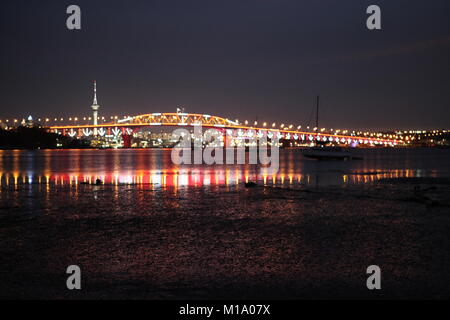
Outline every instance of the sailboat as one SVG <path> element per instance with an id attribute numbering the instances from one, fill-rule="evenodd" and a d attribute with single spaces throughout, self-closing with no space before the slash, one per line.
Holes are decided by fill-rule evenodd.
<path id="1" fill-rule="evenodd" d="M 303 151 L 303 156 L 310 159 L 321 160 L 341 160 L 345 161 L 350 160 L 362 160 L 362 158 L 353 156 L 349 150 L 350 149 L 345 149 L 341 147 L 326 146 L 316 141 L 315 143 L 315 147 L 308 148 Z M 319 130 L 319 96 L 317 96 L 316 105 L 316 129 Z"/>

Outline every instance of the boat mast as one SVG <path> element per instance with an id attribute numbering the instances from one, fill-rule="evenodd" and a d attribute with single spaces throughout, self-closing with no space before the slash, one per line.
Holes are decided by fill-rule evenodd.
<path id="1" fill-rule="evenodd" d="M 318 132 L 319 129 L 319 95 L 317 96 L 316 105 L 316 126 Z"/>
<path id="2" fill-rule="evenodd" d="M 319 131 L 319 95 L 317 95 L 316 100 L 316 132 L 318 135 Z M 318 142 L 316 137 L 315 144 L 316 148 L 318 146 Z"/>

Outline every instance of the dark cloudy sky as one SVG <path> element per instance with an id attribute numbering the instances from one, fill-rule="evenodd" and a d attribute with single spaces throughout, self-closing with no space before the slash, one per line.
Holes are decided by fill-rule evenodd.
<path id="1" fill-rule="evenodd" d="M 183 104 L 189 112 L 213 114 L 231 118 L 300 124 L 306 125 L 310 119 L 315 97 L 319 92 L 322 99 L 322 126 L 337 128 L 450 128 L 450 0 L 415 1 L 411 0 L 345 0 L 145 0 L 113 1 L 75 0 L 67 1 L 7 0 L 2 2 L 0 17 L 1 49 L 1 105 L 0 118 L 22 117 L 87 115 L 92 100 L 91 83 L 94 78 L 98 81 L 100 111 L 103 115 L 171 112 Z M 80 5 L 82 12 L 82 31 L 69 31 L 66 27 L 66 7 L 71 4 Z M 382 9 L 382 31 L 366 30 L 366 7 L 377 3 Z"/>

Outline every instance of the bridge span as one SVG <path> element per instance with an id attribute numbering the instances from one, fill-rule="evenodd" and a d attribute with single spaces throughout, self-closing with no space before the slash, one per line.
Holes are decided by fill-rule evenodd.
<path id="1" fill-rule="evenodd" d="M 139 115 L 107 123 L 99 124 L 71 125 L 63 125 L 51 126 L 50 130 L 56 133 L 69 136 L 74 138 L 105 137 L 114 137 L 129 140 L 134 133 L 145 127 L 170 126 L 175 127 L 192 127 L 199 126 L 207 128 L 215 128 L 221 131 L 225 135 L 238 136 L 243 138 L 266 135 L 270 139 L 273 137 L 307 143 L 317 141 L 334 143 L 346 145 L 383 146 L 392 146 L 404 145 L 402 140 L 363 136 L 345 135 L 312 131 L 306 131 L 294 130 L 291 128 L 272 128 L 244 125 L 240 123 L 221 117 L 203 114 L 182 113 L 179 112 L 175 113 L 155 113 Z"/>

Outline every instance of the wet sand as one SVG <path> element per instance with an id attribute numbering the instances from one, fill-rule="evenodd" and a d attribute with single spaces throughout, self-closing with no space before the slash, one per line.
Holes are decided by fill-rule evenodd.
<path id="1" fill-rule="evenodd" d="M 435 299 L 450 298 L 450 183 L 444 179 L 421 180 L 389 179 L 372 185 L 333 187 L 274 187 L 214 186 L 173 190 L 169 188 L 154 189 L 152 185 L 140 186 L 78 185 L 75 193 L 72 186 L 54 186 L 44 191 L 40 185 L 24 185 L 2 190 L 0 206 L 0 297 L 38 299 L 197 299 L 257 299 L 370 298 L 420 298 Z M 80 265 L 82 272 L 82 291 L 66 290 L 66 267 L 73 264 Z M 366 287 L 366 267 L 373 264 L 380 266 L 382 273 L 382 291 L 369 291 Z"/>

